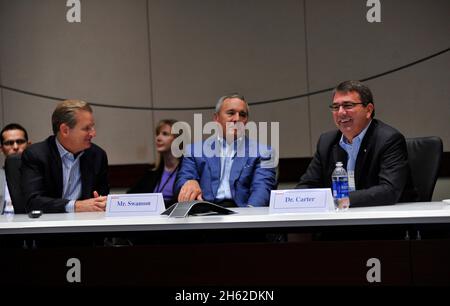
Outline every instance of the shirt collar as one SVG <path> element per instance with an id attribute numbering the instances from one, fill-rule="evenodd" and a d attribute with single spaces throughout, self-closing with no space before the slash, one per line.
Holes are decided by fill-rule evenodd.
<path id="1" fill-rule="evenodd" d="M 344 134 L 341 135 L 340 143 L 347 145 L 351 145 L 357 143 L 358 144 L 360 144 L 362 141 L 372 121 L 372 119 L 367 126 L 355 137 L 353 139 L 351 144 L 350 144 L 344 136 Z"/>
<path id="2" fill-rule="evenodd" d="M 59 154 L 61 158 L 62 159 L 66 157 L 72 160 L 78 159 L 80 157 L 84 154 L 84 151 L 76 155 L 76 156 L 64 148 L 63 146 L 55 136 L 55 140 Z"/>
<path id="3" fill-rule="evenodd" d="M 218 143 L 220 147 L 220 156 L 222 157 L 229 156 L 227 157 L 232 157 L 236 155 L 237 153 L 242 151 L 242 148 L 246 148 L 243 145 L 245 137 L 243 136 L 242 136 L 230 143 L 230 144 L 225 141 L 227 140 L 222 137 L 218 137 Z"/>

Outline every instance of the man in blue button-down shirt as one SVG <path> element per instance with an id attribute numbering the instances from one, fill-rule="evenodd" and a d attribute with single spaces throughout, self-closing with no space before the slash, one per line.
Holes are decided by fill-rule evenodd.
<path id="1" fill-rule="evenodd" d="M 78 100 L 67 100 L 58 104 L 52 116 L 52 126 L 54 135 L 49 137 L 44 141 L 29 146 L 22 154 L 22 186 L 25 196 L 28 210 L 42 210 L 46 212 L 71 212 L 104 211 L 106 204 L 106 195 L 110 192 L 107 177 L 107 169 L 108 165 L 107 156 L 104 150 L 92 143 L 92 139 L 96 136 L 95 125 L 92 109 L 86 102 Z"/>
<path id="2" fill-rule="evenodd" d="M 220 127 L 222 134 L 215 139 L 210 138 L 204 142 L 196 143 L 188 147 L 180 168 L 175 185 L 175 190 L 179 191 L 178 201 L 205 200 L 217 203 L 223 206 L 268 206 L 270 197 L 270 191 L 276 187 L 276 175 L 274 165 L 269 165 L 272 155 L 272 150 L 246 137 L 243 133 L 243 128 L 248 121 L 248 106 L 243 96 L 236 94 L 220 97 L 215 109 L 214 120 Z M 205 150 L 210 150 L 213 156 L 209 155 Z"/>

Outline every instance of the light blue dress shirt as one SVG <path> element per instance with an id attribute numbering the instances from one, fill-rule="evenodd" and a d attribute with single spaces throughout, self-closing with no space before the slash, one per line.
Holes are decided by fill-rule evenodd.
<path id="1" fill-rule="evenodd" d="M 236 155 L 237 150 L 237 146 L 240 146 L 243 140 L 243 136 L 232 143 L 228 144 L 223 138 L 219 138 L 218 142 L 221 147 L 221 159 L 220 157 L 221 163 L 221 171 L 220 182 L 217 193 L 216 199 L 220 200 L 233 199 L 231 192 L 230 185 L 229 183 L 231 170 L 234 159 Z"/>
<path id="2" fill-rule="evenodd" d="M 57 146 L 61 159 L 62 163 L 63 177 L 63 189 L 62 198 L 70 200 L 65 207 L 66 212 L 75 212 L 75 201 L 79 199 L 81 195 L 82 190 L 80 166 L 80 158 L 84 153 L 83 151 L 75 157 L 72 153 L 66 150 L 60 143 L 56 137 L 56 142 Z"/>
<path id="3" fill-rule="evenodd" d="M 342 135 L 340 140 L 339 143 L 340 147 L 346 151 L 347 153 L 348 158 L 347 163 L 347 172 L 354 172 L 356 164 L 356 161 L 361 144 L 364 137 L 370 125 L 371 121 L 370 121 L 366 128 L 361 131 L 357 136 L 353 138 L 352 143 L 348 143 L 346 138 Z"/>

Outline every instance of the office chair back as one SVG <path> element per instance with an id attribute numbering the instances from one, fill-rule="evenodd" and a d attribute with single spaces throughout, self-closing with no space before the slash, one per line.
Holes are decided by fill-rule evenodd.
<path id="1" fill-rule="evenodd" d="M 410 138 L 406 139 L 406 142 L 408 154 L 408 160 L 410 168 L 413 184 L 418 195 L 418 201 L 426 202 L 431 201 L 439 170 L 443 153 L 443 144 L 441 138 L 434 136 L 429 137 L 424 137 Z"/>
<path id="2" fill-rule="evenodd" d="M 12 204 L 14 208 L 14 213 L 17 214 L 26 213 L 26 209 L 25 200 L 21 187 L 21 173 L 20 169 L 21 165 L 21 154 L 14 154 L 7 157 L 5 161 L 5 173 L 9 191 L 11 198 Z"/>

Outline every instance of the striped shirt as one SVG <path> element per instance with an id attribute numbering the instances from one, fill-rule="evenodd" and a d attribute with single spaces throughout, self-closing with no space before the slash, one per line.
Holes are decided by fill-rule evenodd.
<path id="1" fill-rule="evenodd" d="M 62 199 L 67 199 L 70 201 L 65 205 L 66 212 L 75 212 L 75 201 L 79 199 L 81 195 L 82 187 L 81 182 L 80 161 L 80 157 L 85 153 L 83 152 L 79 153 L 76 157 L 70 152 L 65 149 L 56 138 L 56 142 L 57 146 L 61 159 L 62 163 L 63 177 L 63 186 Z"/>

